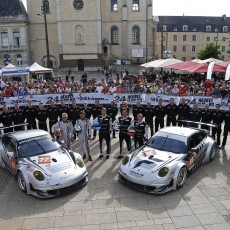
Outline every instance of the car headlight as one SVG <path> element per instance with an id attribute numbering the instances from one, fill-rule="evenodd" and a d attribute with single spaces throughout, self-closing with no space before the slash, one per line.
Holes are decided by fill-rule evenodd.
<path id="1" fill-rule="evenodd" d="M 128 156 L 124 156 L 126 157 L 123 157 L 121 164 L 122 162 L 122 165 L 126 165 L 129 161 L 130 157 Z"/>
<path id="2" fill-rule="evenodd" d="M 35 171 L 34 173 L 34 177 L 39 181 L 43 181 L 45 178 L 43 173 L 39 171 Z"/>
<path id="3" fill-rule="evenodd" d="M 169 168 L 168 167 L 164 167 L 160 169 L 158 174 L 160 177 L 164 177 L 168 174 L 169 170 Z"/>
<path id="4" fill-rule="evenodd" d="M 81 168 L 85 167 L 84 166 L 84 162 L 80 159 L 79 158 L 76 160 L 76 164 Z"/>

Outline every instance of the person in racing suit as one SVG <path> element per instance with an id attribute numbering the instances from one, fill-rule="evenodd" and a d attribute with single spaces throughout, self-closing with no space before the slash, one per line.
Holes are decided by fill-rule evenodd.
<path id="1" fill-rule="evenodd" d="M 74 141 L 74 130 L 72 122 L 68 120 L 68 115 L 67 113 L 63 113 L 62 116 L 62 120 L 57 122 L 57 123 L 52 126 L 52 132 L 55 136 L 55 128 L 59 128 L 59 127 L 63 130 L 63 134 L 59 139 L 60 142 L 64 141 L 63 146 L 69 149 L 71 149 L 71 141 Z"/>
<path id="2" fill-rule="evenodd" d="M 81 111 L 80 114 L 80 119 L 77 120 L 75 124 L 74 128 L 78 133 L 79 145 L 80 143 L 81 150 L 83 154 L 83 159 L 87 159 L 85 158 L 88 157 L 89 161 L 93 161 L 91 155 L 90 147 L 88 142 L 91 138 L 92 129 L 90 120 L 87 118 L 86 117 L 86 113 L 83 111 Z"/>

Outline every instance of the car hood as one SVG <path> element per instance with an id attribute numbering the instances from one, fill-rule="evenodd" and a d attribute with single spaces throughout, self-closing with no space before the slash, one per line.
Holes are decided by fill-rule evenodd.
<path id="1" fill-rule="evenodd" d="M 144 147 L 133 153 L 129 162 L 129 167 L 132 169 L 143 169 L 150 170 L 153 172 L 158 170 L 165 165 L 180 158 L 180 156 L 181 155 L 170 152 L 159 150 L 153 148 L 148 146 L 144 146 Z"/>
<path id="2" fill-rule="evenodd" d="M 69 154 L 67 154 L 65 150 L 59 149 L 59 150 L 40 155 L 23 158 L 22 161 L 23 163 L 27 163 L 33 169 L 46 171 L 44 172 L 48 173 L 56 173 L 65 170 L 75 167 L 75 164 L 71 158 Z"/>

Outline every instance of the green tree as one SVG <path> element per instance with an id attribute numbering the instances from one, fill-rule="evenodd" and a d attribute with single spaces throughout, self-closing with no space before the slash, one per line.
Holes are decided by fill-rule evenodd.
<path id="1" fill-rule="evenodd" d="M 202 60 L 204 60 L 210 58 L 214 58 L 219 59 L 220 57 L 221 52 L 219 51 L 220 47 L 220 45 L 217 45 L 213 43 L 208 43 L 210 44 L 207 44 L 205 48 L 200 50 L 198 53 L 198 58 Z"/>

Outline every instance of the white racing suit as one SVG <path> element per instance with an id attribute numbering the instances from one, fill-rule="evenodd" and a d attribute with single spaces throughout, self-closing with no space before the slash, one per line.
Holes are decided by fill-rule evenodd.
<path id="1" fill-rule="evenodd" d="M 61 137 L 59 137 L 59 141 L 64 141 L 63 146 L 69 149 L 71 149 L 71 139 L 74 138 L 74 130 L 72 122 L 68 120 L 67 122 L 60 121 L 53 125 L 52 128 L 52 133 L 54 133 L 54 129 L 60 127 L 63 131 L 63 136 Z"/>
<path id="2" fill-rule="evenodd" d="M 84 119 L 78 119 L 76 122 L 75 127 L 75 131 L 79 125 L 80 129 L 81 127 L 81 131 L 77 133 L 79 134 L 78 135 L 79 142 L 81 149 L 82 153 L 88 157 L 91 157 L 91 153 L 90 148 L 88 141 L 89 137 L 91 137 L 92 130 L 92 126 L 90 120 L 87 118 Z"/>

